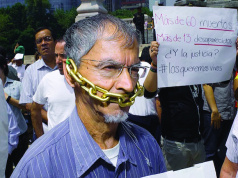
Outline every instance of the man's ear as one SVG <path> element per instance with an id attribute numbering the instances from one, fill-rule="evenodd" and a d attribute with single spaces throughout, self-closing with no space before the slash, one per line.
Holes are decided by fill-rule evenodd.
<path id="1" fill-rule="evenodd" d="M 75 82 L 72 78 L 68 73 L 66 67 L 66 59 L 64 59 L 63 62 L 63 70 L 65 78 L 67 82 L 70 86 L 74 88 L 75 86 L 74 82 Z"/>

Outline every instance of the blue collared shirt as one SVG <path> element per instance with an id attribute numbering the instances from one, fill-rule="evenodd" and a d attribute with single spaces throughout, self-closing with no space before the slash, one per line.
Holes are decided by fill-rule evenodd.
<path id="1" fill-rule="evenodd" d="M 96 177 L 100 178 L 105 177 L 105 178 L 112 177 L 141 177 L 153 174 L 161 173 L 166 171 L 163 155 L 161 150 L 155 139 L 151 136 L 149 132 L 140 127 L 127 122 L 119 124 L 118 131 L 120 146 L 116 169 L 113 165 L 90 135 L 81 121 L 77 113 L 76 107 L 69 118 L 35 141 L 25 154 L 15 169 L 11 177 L 15 178 L 19 177 L 23 178 L 28 177 L 42 177 L 46 178 L 51 177 Z"/>
<path id="2" fill-rule="evenodd" d="M 17 100 L 19 100 L 20 96 L 21 88 L 21 82 L 7 78 L 6 79 L 6 83 L 4 85 L 4 92 L 6 93 L 13 98 Z M 18 126 L 20 130 L 20 134 L 22 134 L 26 132 L 27 130 L 27 125 L 25 120 L 20 109 L 10 104 L 9 105 L 15 116 L 17 121 Z"/>
<path id="3" fill-rule="evenodd" d="M 19 103 L 21 104 L 32 103 L 33 101 L 33 99 L 32 98 L 35 93 L 38 86 L 42 78 L 48 73 L 53 71 L 57 69 L 57 66 L 53 67 L 55 68 L 53 69 L 46 65 L 43 59 L 39 59 L 41 60 L 38 60 L 34 63 L 29 66 L 26 70 L 22 81 L 22 89 L 20 98 Z"/>

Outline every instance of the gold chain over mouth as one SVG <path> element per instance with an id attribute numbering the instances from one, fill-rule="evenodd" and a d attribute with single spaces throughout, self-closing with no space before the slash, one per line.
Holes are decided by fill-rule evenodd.
<path id="1" fill-rule="evenodd" d="M 137 84 L 132 94 L 131 95 L 125 94 L 121 94 L 111 93 L 104 89 L 95 85 L 91 82 L 85 78 L 78 72 L 77 71 L 77 67 L 74 62 L 73 60 L 68 58 L 66 61 L 66 68 L 69 75 L 73 77 L 75 81 L 77 81 L 84 90 L 88 92 L 91 97 L 98 100 L 102 102 L 107 102 L 118 103 L 120 107 L 125 107 L 130 106 L 135 102 L 135 98 L 138 96 L 143 96 L 144 92 L 144 88 L 137 81 Z M 97 95 L 97 91 L 98 91 L 104 94 L 100 97 Z"/>

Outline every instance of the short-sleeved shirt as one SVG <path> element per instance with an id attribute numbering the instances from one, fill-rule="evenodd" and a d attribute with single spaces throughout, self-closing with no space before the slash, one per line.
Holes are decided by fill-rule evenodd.
<path id="1" fill-rule="evenodd" d="M 32 64 L 26 69 L 23 80 L 22 81 L 22 89 L 20 98 L 19 103 L 22 104 L 32 103 L 33 101 L 33 95 L 34 95 L 41 80 L 46 74 L 53 71 L 57 69 L 57 66 L 53 67 L 55 68 L 53 69 L 46 65 L 43 59 L 38 60 Z M 47 106 L 45 109 L 47 110 Z"/>
<path id="2" fill-rule="evenodd" d="M 105 178 L 112 177 L 141 177 L 161 173 L 166 171 L 166 169 L 162 152 L 157 142 L 149 132 L 139 126 L 126 122 L 119 124 L 117 132 L 118 134 L 120 145 L 118 158 L 116 168 L 114 166 L 88 132 L 78 115 L 76 107 L 69 118 L 64 121 L 35 141 L 25 154 L 15 169 L 11 177 L 15 178 L 22 177 L 42 177 L 46 178 L 55 177 L 105 177 Z"/>
<path id="3" fill-rule="evenodd" d="M 16 69 L 18 78 L 19 78 L 21 82 L 24 76 L 25 70 L 25 66 L 23 63 L 21 66 L 13 65 L 11 66 Z"/>
<path id="4" fill-rule="evenodd" d="M 7 78 L 6 77 L 6 82 L 4 86 L 4 92 L 8 94 L 8 95 L 17 100 L 19 100 L 20 96 L 21 88 L 21 82 Z M 22 134 L 26 132 L 27 130 L 27 125 L 25 120 L 20 109 L 10 104 L 9 105 L 17 120 L 17 123 L 20 130 L 20 134 Z"/>
<path id="5" fill-rule="evenodd" d="M 135 115 L 143 116 L 152 115 L 157 115 L 156 106 L 156 104 L 155 97 L 148 99 L 143 96 L 141 97 L 136 97 L 135 100 L 134 104 L 130 107 L 129 113 Z M 142 66 L 149 67 L 145 69 L 144 73 L 141 73 L 141 71 L 139 71 L 140 75 L 139 82 L 142 86 L 149 72 L 150 64 L 142 61 L 141 64 Z"/>
<path id="6" fill-rule="evenodd" d="M 227 151 L 226 155 L 230 161 L 234 163 L 238 163 L 238 115 L 236 115 L 236 116 L 231 129 L 226 143 Z"/>
<path id="7" fill-rule="evenodd" d="M 68 84 L 65 78 L 65 76 L 60 74 L 59 70 L 56 70 L 45 75 L 41 81 L 34 96 L 33 97 L 33 101 L 39 104 L 43 105 L 47 104 L 48 108 L 47 116 L 48 120 L 48 128 L 49 130 L 56 126 L 58 124 L 65 120 L 67 118 L 68 118 L 74 108 L 75 104 L 75 96 L 73 88 Z"/>

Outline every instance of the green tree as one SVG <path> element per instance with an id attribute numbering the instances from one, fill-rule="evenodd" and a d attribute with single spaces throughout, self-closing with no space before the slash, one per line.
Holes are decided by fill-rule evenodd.
<path id="1" fill-rule="evenodd" d="M 149 10 L 150 9 L 146 7 L 142 7 L 142 13 L 146 14 L 151 17 L 153 16 L 153 12 Z"/>
<path id="2" fill-rule="evenodd" d="M 108 13 L 114 16 L 122 19 L 127 18 L 132 18 L 133 16 L 133 11 L 124 9 L 120 9 L 113 12 Z"/>
<path id="3" fill-rule="evenodd" d="M 72 8 L 72 9 L 68 11 L 64 11 L 59 9 L 53 12 L 51 9 L 51 5 L 48 0 L 25 0 L 25 4 L 17 3 L 10 7 L 4 8 L 0 8 L 0 45 L 7 49 L 7 54 L 13 57 L 14 55 L 13 51 L 16 43 L 19 42 L 25 47 L 25 55 L 34 54 L 36 49 L 34 35 L 36 29 L 43 26 L 47 27 L 51 27 L 55 34 L 57 38 L 62 37 L 67 29 L 75 22 L 76 14 L 77 16 L 76 8 Z"/>
<path id="4" fill-rule="evenodd" d="M 57 32 L 58 32 L 58 36 L 63 36 L 66 30 L 75 22 L 75 17 L 76 19 L 77 13 L 76 8 L 72 8 L 71 10 L 67 11 L 65 11 L 61 9 L 57 9 L 54 13 L 54 18 L 56 19 L 58 27 Z"/>
<path id="5" fill-rule="evenodd" d="M 14 23 L 12 23 L 10 15 L 6 14 L 0 14 L 0 45 L 3 46 L 9 53 L 11 50 L 11 45 L 14 40 L 15 42 L 15 39 L 19 33 L 19 31 L 14 29 Z M 13 53 L 13 48 L 12 51 Z"/>
<path id="6" fill-rule="evenodd" d="M 21 32 L 18 38 L 19 39 L 17 40 L 22 42 L 24 47 L 25 47 L 25 54 L 30 55 L 34 54 L 36 50 L 35 39 L 34 35 L 35 31 L 32 27 L 28 26 L 25 30 Z"/>
<path id="7" fill-rule="evenodd" d="M 27 21 L 28 25 L 32 27 L 34 29 L 36 29 L 42 26 L 49 26 L 50 24 L 51 17 L 50 12 L 51 5 L 48 0 L 25 0 L 26 5 Z"/>
<path id="8" fill-rule="evenodd" d="M 11 7 L 6 8 L 6 12 L 11 18 L 11 22 L 14 23 L 14 28 L 19 30 L 21 31 L 25 29 L 27 25 L 26 20 L 26 6 L 20 3 L 17 3 Z"/>
<path id="9" fill-rule="evenodd" d="M 109 14 L 110 14 L 121 19 L 128 18 L 133 18 L 133 13 L 134 15 L 137 11 L 137 9 L 131 10 L 123 9 L 119 9 L 113 12 L 109 12 Z M 151 17 L 153 16 L 153 15 L 152 11 L 148 10 L 150 9 L 146 7 L 142 7 L 142 13 L 146 14 Z"/>

